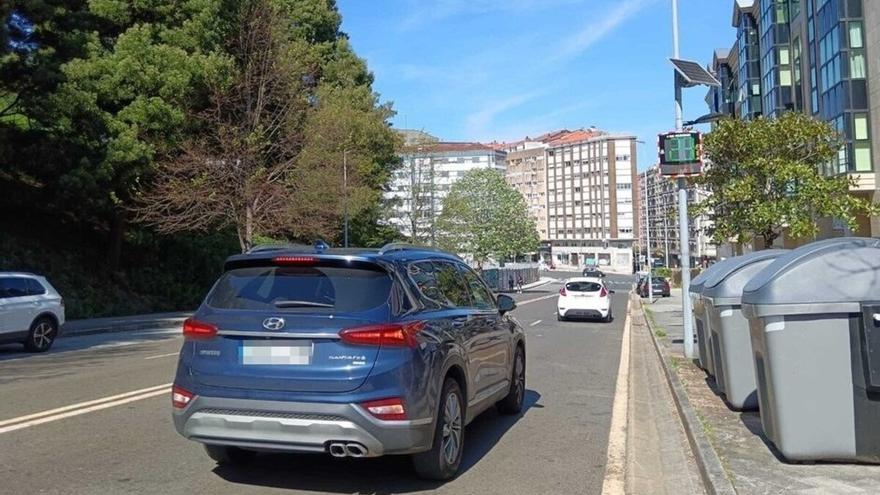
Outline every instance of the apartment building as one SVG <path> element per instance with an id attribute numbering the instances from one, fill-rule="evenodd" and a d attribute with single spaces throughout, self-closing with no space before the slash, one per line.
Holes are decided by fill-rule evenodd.
<path id="1" fill-rule="evenodd" d="M 559 265 L 578 267 L 596 265 L 618 271 L 629 271 L 632 267 L 632 248 L 638 227 L 638 195 L 634 193 L 638 186 L 636 151 L 636 137 L 631 135 L 613 135 L 591 128 L 564 133 L 547 142 L 545 152 L 546 173 L 547 229 L 546 244 L 553 262 Z"/>
<path id="2" fill-rule="evenodd" d="M 656 165 L 639 174 L 639 193 L 641 208 L 638 213 L 642 228 L 638 234 L 641 250 L 646 246 L 650 229 L 650 252 L 664 261 L 667 266 L 681 266 L 681 245 L 679 233 L 678 204 L 678 187 L 675 180 L 661 175 L 659 166 Z M 689 248 L 691 259 L 691 266 L 704 265 L 717 257 L 716 249 L 706 231 L 711 225 L 711 220 L 705 216 L 697 216 L 689 221 Z M 708 196 L 706 192 L 690 185 L 687 190 L 687 197 L 689 206 L 704 200 Z"/>
<path id="3" fill-rule="evenodd" d="M 388 191 L 383 194 L 393 210 L 386 221 L 415 243 L 433 244 L 436 236 L 435 223 L 442 210 L 442 204 L 452 185 L 470 170 L 484 168 L 493 168 L 503 173 L 506 167 L 506 152 L 484 144 L 469 142 L 446 142 L 428 139 L 414 133 L 404 136 L 410 140 L 405 152 L 401 155 L 402 165 L 394 174 Z"/>
<path id="4" fill-rule="evenodd" d="M 731 50 L 717 51 L 711 66 L 715 73 L 729 79 L 721 87 L 710 90 L 707 100 L 711 111 L 749 120 L 764 115 L 773 117 L 784 111 L 800 111 L 833 124 L 844 137 L 845 143 L 837 158 L 821 172 L 830 175 L 848 175 L 856 180 L 851 193 L 880 202 L 877 159 L 880 136 L 880 0 L 734 0 L 732 25 L 736 30 L 736 40 Z M 820 238 L 851 234 L 856 235 L 880 236 L 880 218 L 860 218 L 857 232 L 849 232 L 842 223 L 827 219 L 821 223 Z M 782 240 L 783 245 L 790 245 L 790 241 Z"/>
<path id="5" fill-rule="evenodd" d="M 530 217 L 535 221 L 536 229 L 540 239 L 546 240 L 548 231 L 547 222 L 546 175 L 545 149 L 542 142 L 527 148 L 523 144 L 521 149 L 515 149 L 507 152 L 506 162 L 506 181 L 519 192 L 525 199 Z"/>

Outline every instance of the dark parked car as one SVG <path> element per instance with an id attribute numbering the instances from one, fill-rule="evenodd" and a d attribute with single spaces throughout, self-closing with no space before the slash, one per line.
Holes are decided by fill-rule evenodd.
<path id="1" fill-rule="evenodd" d="M 664 277 L 652 277 L 652 291 L 654 296 L 670 297 L 670 284 Z M 643 276 L 639 281 L 637 287 L 637 293 L 642 297 L 649 297 L 648 285 L 647 282 L 648 278 Z"/>
<path id="2" fill-rule="evenodd" d="M 582 275 L 583 277 L 594 278 L 602 278 L 606 277 L 605 273 L 601 271 L 596 268 L 588 267 L 583 270 Z"/>
<path id="3" fill-rule="evenodd" d="M 204 445 L 209 456 L 219 463 L 246 463 L 259 451 L 323 453 L 338 457 L 371 457 L 394 454 L 411 454 L 416 472 L 424 478 L 444 480 L 453 477 L 460 467 L 467 423 L 494 405 L 503 414 L 516 414 L 522 410 L 525 391 L 525 339 L 523 329 L 509 314 L 517 304 L 507 295 L 494 296 L 482 279 L 456 256 L 443 252 L 394 244 L 378 250 L 354 249 L 263 248 L 227 259 L 224 272 L 193 317 L 184 322 L 184 341 L 173 387 L 173 421 L 179 434 Z"/>

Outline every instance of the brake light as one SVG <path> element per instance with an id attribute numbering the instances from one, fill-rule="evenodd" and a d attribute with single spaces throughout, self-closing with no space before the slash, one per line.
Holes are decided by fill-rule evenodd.
<path id="1" fill-rule="evenodd" d="M 606 288 L 603 286 L 600 291 L 599 297 L 607 297 L 608 293 Z"/>
<path id="2" fill-rule="evenodd" d="M 413 322 L 381 324 L 346 328 L 339 332 L 342 341 L 349 344 L 357 345 L 403 347 L 415 348 L 419 345 L 416 336 L 425 328 L 425 322 L 421 321 Z"/>
<path id="3" fill-rule="evenodd" d="M 182 409 L 186 407 L 192 400 L 196 396 L 191 392 L 176 385 L 172 387 L 172 404 L 174 408 L 178 409 Z"/>
<path id="4" fill-rule="evenodd" d="M 362 406 L 372 415 L 378 419 L 387 421 L 396 420 L 407 420 L 407 415 L 405 406 L 401 398 L 390 398 L 362 403 Z"/>
<path id="5" fill-rule="evenodd" d="M 565 287 L 564 287 L 560 289 L 559 294 L 564 297 L 565 296 L 567 296 L 567 293 Z"/>
<path id="6" fill-rule="evenodd" d="M 273 263 L 277 265 L 313 265 L 317 263 L 318 259 L 314 257 L 310 256 L 277 256 L 272 259 Z"/>
<path id="7" fill-rule="evenodd" d="M 192 318 L 189 318 L 184 321 L 183 328 L 183 336 L 190 339 L 210 339 L 217 335 L 218 330 L 216 326 L 212 324 L 198 321 Z"/>

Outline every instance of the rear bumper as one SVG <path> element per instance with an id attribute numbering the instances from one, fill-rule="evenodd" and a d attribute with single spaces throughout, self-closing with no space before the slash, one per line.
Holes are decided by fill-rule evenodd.
<path id="1" fill-rule="evenodd" d="M 354 442 L 365 446 L 368 457 L 392 454 L 408 454 L 431 449 L 433 437 L 433 418 L 404 421 L 383 421 L 376 419 L 358 405 L 351 404 L 271 401 L 235 399 L 196 396 L 185 409 L 172 411 L 176 430 L 188 439 L 206 444 L 233 446 L 269 451 L 312 453 L 326 453 L 330 442 Z"/>
<path id="2" fill-rule="evenodd" d="M 610 307 L 605 309 L 579 309 L 575 308 L 565 309 L 559 309 L 559 313 L 562 317 L 571 318 L 606 318 L 610 310 Z"/>

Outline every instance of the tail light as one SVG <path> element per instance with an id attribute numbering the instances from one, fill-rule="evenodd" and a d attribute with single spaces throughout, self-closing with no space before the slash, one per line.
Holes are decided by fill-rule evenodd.
<path id="1" fill-rule="evenodd" d="M 398 420 L 407 420 L 407 415 L 405 406 L 402 398 L 390 398 L 379 400 L 366 402 L 361 404 L 369 413 L 378 419 L 387 421 Z"/>
<path id="2" fill-rule="evenodd" d="M 192 318 L 189 318 L 184 321 L 183 328 L 183 334 L 185 338 L 194 339 L 210 339 L 217 335 L 218 330 L 216 326 L 212 324 L 198 321 Z"/>
<path id="3" fill-rule="evenodd" d="M 277 256 L 272 259 L 272 262 L 277 265 L 295 265 L 306 266 L 313 265 L 317 264 L 318 260 L 316 257 L 310 256 Z"/>
<path id="4" fill-rule="evenodd" d="M 608 292 L 606 288 L 603 286 L 600 291 L 599 297 L 606 297 L 608 296 Z"/>
<path id="5" fill-rule="evenodd" d="M 414 348 L 418 346 L 417 335 L 424 329 L 425 324 L 422 320 L 413 322 L 382 324 L 354 327 L 344 329 L 339 332 L 342 342 L 355 345 L 378 346 L 405 347 Z"/>
<path id="6" fill-rule="evenodd" d="M 565 296 L 567 296 L 567 293 L 565 287 L 564 287 L 560 289 L 559 294 L 564 297 Z"/>
<path id="7" fill-rule="evenodd" d="M 172 406 L 176 409 L 182 409 L 186 407 L 192 400 L 195 396 L 193 393 L 181 387 L 174 385 L 172 388 Z"/>

